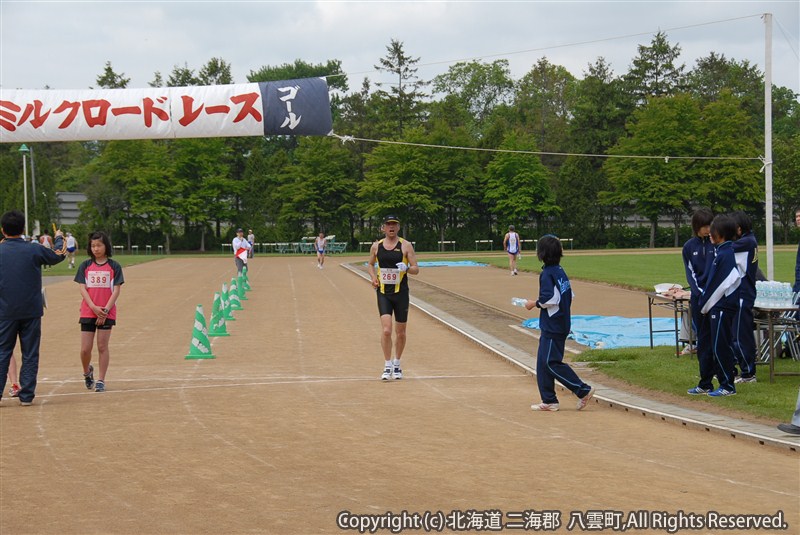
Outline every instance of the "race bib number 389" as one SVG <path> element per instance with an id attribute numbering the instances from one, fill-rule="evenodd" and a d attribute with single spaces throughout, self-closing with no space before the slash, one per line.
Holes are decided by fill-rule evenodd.
<path id="1" fill-rule="evenodd" d="M 87 288 L 110 288 L 111 286 L 112 274 L 107 271 L 88 271 L 86 277 L 86 284 Z"/>
<path id="2" fill-rule="evenodd" d="M 380 268 L 380 280 L 381 284 L 388 285 L 395 285 L 399 283 L 400 277 L 400 270 L 395 268 Z"/>

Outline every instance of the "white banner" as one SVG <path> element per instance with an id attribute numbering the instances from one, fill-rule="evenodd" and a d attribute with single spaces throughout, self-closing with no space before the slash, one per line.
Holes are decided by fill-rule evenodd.
<path id="1" fill-rule="evenodd" d="M 155 139 L 252 136 L 271 134 L 294 135 L 327 135 L 331 128 L 330 108 L 326 83 L 322 78 L 226 85 L 136 89 L 82 90 L 0 90 L 0 143 L 129 139 Z"/>

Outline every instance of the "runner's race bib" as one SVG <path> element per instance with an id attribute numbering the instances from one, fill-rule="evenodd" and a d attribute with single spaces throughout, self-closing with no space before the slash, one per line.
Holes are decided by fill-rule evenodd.
<path id="1" fill-rule="evenodd" d="M 86 278 L 86 288 L 111 288 L 111 273 L 107 271 L 88 271 Z"/>
<path id="2" fill-rule="evenodd" d="M 395 268 L 380 268 L 380 280 L 381 284 L 388 285 L 395 285 L 399 283 L 400 279 L 400 270 Z"/>

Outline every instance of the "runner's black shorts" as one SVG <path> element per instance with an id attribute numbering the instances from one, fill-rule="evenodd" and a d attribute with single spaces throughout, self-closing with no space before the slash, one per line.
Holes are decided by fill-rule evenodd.
<path id="1" fill-rule="evenodd" d="M 394 314 L 395 321 L 402 323 L 406 323 L 408 318 L 408 314 L 410 303 L 410 295 L 408 291 L 402 291 L 397 293 L 383 294 L 376 288 L 378 307 L 380 315 L 390 315 Z"/>
<path id="2" fill-rule="evenodd" d="M 116 324 L 115 320 L 107 318 L 103 325 L 98 326 L 96 323 L 97 318 L 80 318 L 81 332 L 96 332 L 96 330 L 109 330 Z"/>

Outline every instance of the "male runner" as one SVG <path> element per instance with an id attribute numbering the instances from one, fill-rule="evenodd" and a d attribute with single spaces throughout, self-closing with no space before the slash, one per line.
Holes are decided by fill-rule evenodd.
<path id="1" fill-rule="evenodd" d="M 514 226 L 510 224 L 508 231 L 504 237 L 503 244 L 504 249 L 507 251 L 509 259 L 509 265 L 512 276 L 516 276 L 518 273 L 516 262 L 521 250 L 521 243 L 519 235 L 515 230 Z"/>
<path id="2" fill-rule="evenodd" d="M 406 328 L 409 306 L 408 274 L 419 274 L 419 268 L 414 249 L 411 243 L 398 236 L 400 222 L 397 217 L 390 215 L 384 218 L 382 228 L 385 238 L 376 242 L 371 246 L 368 267 L 373 286 L 376 290 L 382 331 L 381 342 L 384 359 L 384 370 L 381 376 L 381 380 L 402 379 L 401 358 L 406 342 Z M 392 314 L 395 322 L 394 359 L 392 361 Z M 377 272 L 375 267 L 376 261 L 378 265 Z"/>

